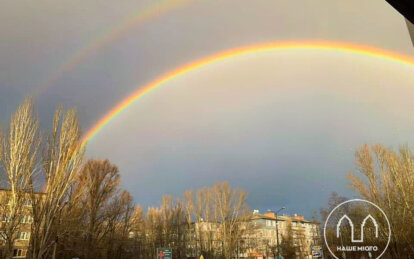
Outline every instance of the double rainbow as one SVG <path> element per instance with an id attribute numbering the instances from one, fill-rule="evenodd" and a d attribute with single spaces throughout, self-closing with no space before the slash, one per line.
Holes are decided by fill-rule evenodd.
<path id="1" fill-rule="evenodd" d="M 292 42 L 268 43 L 231 49 L 202 59 L 188 64 L 173 70 L 167 73 L 143 86 L 119 103 L 108 112 L 87 132 L 82 141 L 83 146 L 90 140 L 110 122 L 114 118 L 136 101 L 160 86 L 175 78 L 192 71 L 203 66 L 219 61 L 247 54 L 276 50 L 307 49 L 322 50 L 337 51 L 345 53 L 364 55 L 405 65 L 414 66 L 414 59 L 411 57 L 382 49 L 367 46 L 352 44 L 329 42 L 320 42 L 305 41 L 301 42 Z"/>

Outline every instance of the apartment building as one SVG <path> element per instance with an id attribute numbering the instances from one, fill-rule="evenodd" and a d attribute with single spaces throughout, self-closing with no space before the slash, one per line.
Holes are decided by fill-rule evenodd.
<path id="1" fill-rule="evenodd" d="M 238 257 L 243 258 L 272 259 L 277 258 L 277 252 L 279 247 L 280 255 L 283 255 L 283 249 L 288 245 L 295 251 L 297 259 L 312 258 L 311 251 L 311 245 L 321 245 L 321 239 L 319 227 L 319 223 L 308 220 L 302 216 L 295 214 L 293 216 L 287 215 L 276 216 L 274 212 L 268 211 L 262 215 L 258 210 L 254 210 L 251 219 L 253 226 L 252 231 L 243 238 L 250 244 L 247 245 L 248 249 Z M 287 244 L 288 241 L 292 244 Z"/>
<path id="2" fill-rule="evenodd" d="M 32 211 L 31 200 L 27 197 L 23 197 L 22 208 L 19 207 L 22 213 L 13 217 L 9 213 L 9 207 L 11 206 L 11 202 L 10 190 L 4 189 L 0 189 L 0 259 L 1 259 L 4 250 L 6 245 L 7 235 L 8 232 L 7 229 L 13 228 L 14 230 L 13 258 L 26 258 L 27 253 L 29 246 L 31 231 L 31 225 L 33 221 L 32 215 Z"/>
<path id="3" fill-rule="evenodd" d="M 245 230 L 243 235 L 237 242 L 234 258 L 274 259 L 277 258 L 277 248 L 279 247 L 281 256 L 283 259 L 283 250 L 286 246 L 287 238 L 290 234 L 289 244 L 291 249 L 293 249 L 297 259 L 313 258 L 311 254 L 311 245 L 321 245 L 321 239 L 319 227 L 319 223 L 308 220 L 302 216 L 295 214 L 293 216 L 287 215 L 276 216 L 274 212 L 270 211 L 263 214 L 256 210 L 242 224 Z M 207 258 L 221 258 L 223 247 L 221 233 L 221 224 L 212 222 L 198 222 L 192 224 L 187 237 L 188 258 L 197 258 L 202 254 Z"/>

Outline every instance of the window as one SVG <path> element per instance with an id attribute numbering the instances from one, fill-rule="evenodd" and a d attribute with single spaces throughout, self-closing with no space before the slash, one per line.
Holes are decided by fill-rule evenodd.
<path id="1" fill-rule="evenodd" d="M 272 221 L 270 220 L 266 220 L 266 226 L 268 227 L 272 226 Z"/>
<path id="2" fill-rule="evenodd" d="M 32 223 L 33 218 L 29 215 L 23 215 L 23 216 L 20 221 L 20 223 Z"/>
<path id="3" fill-rule="evenodd" d="M 32 204 L 31 205 L 31 200 L 29 199 L 25 199 L 24 202 L 24 206 L 31 206 Z"/>
<path id="4" fill-rule="evenodd" d="M 27 251 L 26 249 L 14 249 L 13 252 L 13 257 L 19 258 L 23 258 L 26 257 Z"/>
<path id="5" fill-rule="evenodd" d="M 15 257 L 23 255 L 22 254 L 22 249 L 14 249 L 13 252 L 13 256 Z"/>
<path id="6" fill-rule="evenodd" d="M 10 220 L 10 218 L 8 213 L 4 214 L 3 213 L 2 221 L 5 222 L 9 222 Z"/>
<path id="7" fill-rule="evenodd" d="M 17 236 L 17 239 L 20 240 L 29 240 L 30 234 L 30 232 L 19 232 Z"/>

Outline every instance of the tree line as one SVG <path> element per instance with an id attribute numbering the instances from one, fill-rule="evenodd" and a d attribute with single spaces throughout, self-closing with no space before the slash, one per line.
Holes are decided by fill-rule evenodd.
<path id="1" fill-rule="evenodd" d="M 355 153 L 355 162 L 358 173 L 352 172 L 348 172 L 349 185 L 355 191 L 358 196 L 379 206 L 385 213 L 389 221 L 391 228 L 391 239 L 385 254 L 384 258 L 413 258 L 414 252 L 414 158 L 413 151 L 407 146 L 401 146 L 397 151 L 380 144 L 373 145 L 362 145 Z M 372 208 L 360 207 L 355 208 L 347 208 L 347 214 L 352 215 L 356 218 L 362 219 L 369 214 L 376 218 L 380 232 L 388 233 L 388 221 L 382 220 L 378 210 Z M 330 211 L 339 204 L 349 199 L 333 192 L 329 200 L 328 208 L 321 209 L 322 221 L 325 221 Z M 377 237 L 372 233 L 365 233 L 365 238 L 381 247 L 385 247 L 388 241 L 388 235 L 380 235 Z M 329 230 L 326 237 L 330 240 L 335 240 L 335 233 Z M 350 233 L 344 233 L 343 238 L 350 238 Z M 336 245 L 341 245 L 338 240 Z"/>
<path id="2" fill-rule="evenodd" d="M 76 111 L 72 109 L 66 111 L 61 107 L 57 107 L 50 132 L 46 134 L 40 132 L 38 119 L 35 114 L 33 100 L 27 99 L 17 109 L 10 119 L 9 128 L 0 134 L 0 155 L 1 185 L 5 189 L 0 196 L 0 216 L 2 220 L 0 226 L 1 258 L 12 258 L 14 246 L 19 237 L 19 233 L 27 227 L 24 219 L 30 217 L 30 228 L 29 249 L 26 256 L 32 259 L 57 258 L 154 258 L 156 247 L 172 247 L 176 256 L 181 259 L 188 255 L 205 253 L 208 258 L 230 258 L 239 244 L 238 240 L 247 228 L 240 228 L 240 222 L 248 216 L 249 212 L 246 202 L 246 191 L 232 188 L 228 183 L 220 183 L 194 191 L 187 191 L 181 199 L 165 195 L 158 207 L 150 207 L 145 213 L 141 206 L 135 204 L 130 193 L 120 188 L 120 176 L 118 168 L 107 160 L 92 159 L 84 161 L 84 148 L 81 143 L 81 130 Z M 194 227 L 194 223 L 213 222 L 221 226 L 206 234 L 204 227 Z"/>
<path id="3" fill-rule="evenodd" d="M 1 258 L 12 258 L 14 245 L 28 221 L 30 229 L 29 247 L 27 258 L 35 259 L 58 258 L 154 258 L 157 247 L 172 247 L 176 258 L 197 257 L 203 254 L 205 258 L 233 258 L 235 252 L 254 248 L 254 242 L 246 241 L 245 236 L 254 229 L 247 223 L 250 215 L 246 202 L 247 195 L 244 190 L 232 188 L 228 183 L 218 183 L 213 186 L 185 192 L 182 197 L 163 196 L 160 205 L 145 210 L 135 203 L 130 193 L 120 187 L 120 176 L 118 168 L 107 160 L 92 159 L 84 162 L 84 148 L 81 144 L 81 128 L 75 109 L 65 110 L 60 106 L 56 110 L 50 132 L 44 133 L 39 130 L 39 124 L 32 99 L 27 99 L 20 105 L 12 116 L 8 128 L 0 132 L 0 184 L 5 189 L 0 196 L 0 226 Z M 393 234 L 387 253 L 390 258 L 410 258 L 414 251 L 414 157 L 410 148 L 403 146 L 398 151 L 379 145 L 365 145 L 356 151 L 355 160 L 359 173 L 348 173 L 350 185 L 359 196 L 380 206 L 389 218 Z M 287 258 L 295 258 L 298 253 L 293 244 L 298 241 L 289 241 L 295 234 L 291 233 L 281 240 L 281 253 Z M 326 209 L 320 210 L 323 221 L 330 210 L 346 198 L 333 194 Z M 385 222 L 379 222 L 381 228 L 386 228 Z"/>

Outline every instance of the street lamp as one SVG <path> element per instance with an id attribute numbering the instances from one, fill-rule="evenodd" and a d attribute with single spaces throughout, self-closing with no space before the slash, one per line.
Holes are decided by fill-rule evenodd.
<path id="1" fill-rule="evenodd" d="M 277 247 L 277 259 L 281 258 L 280 257 L 279 242 L 278 226 L 278 221 L 277 214 L 281 211 L 285 209 L 284 205 L 283 207 L 282 207 L 278 210 L 275 212 L 276 227 L 276 231 Z"/>

